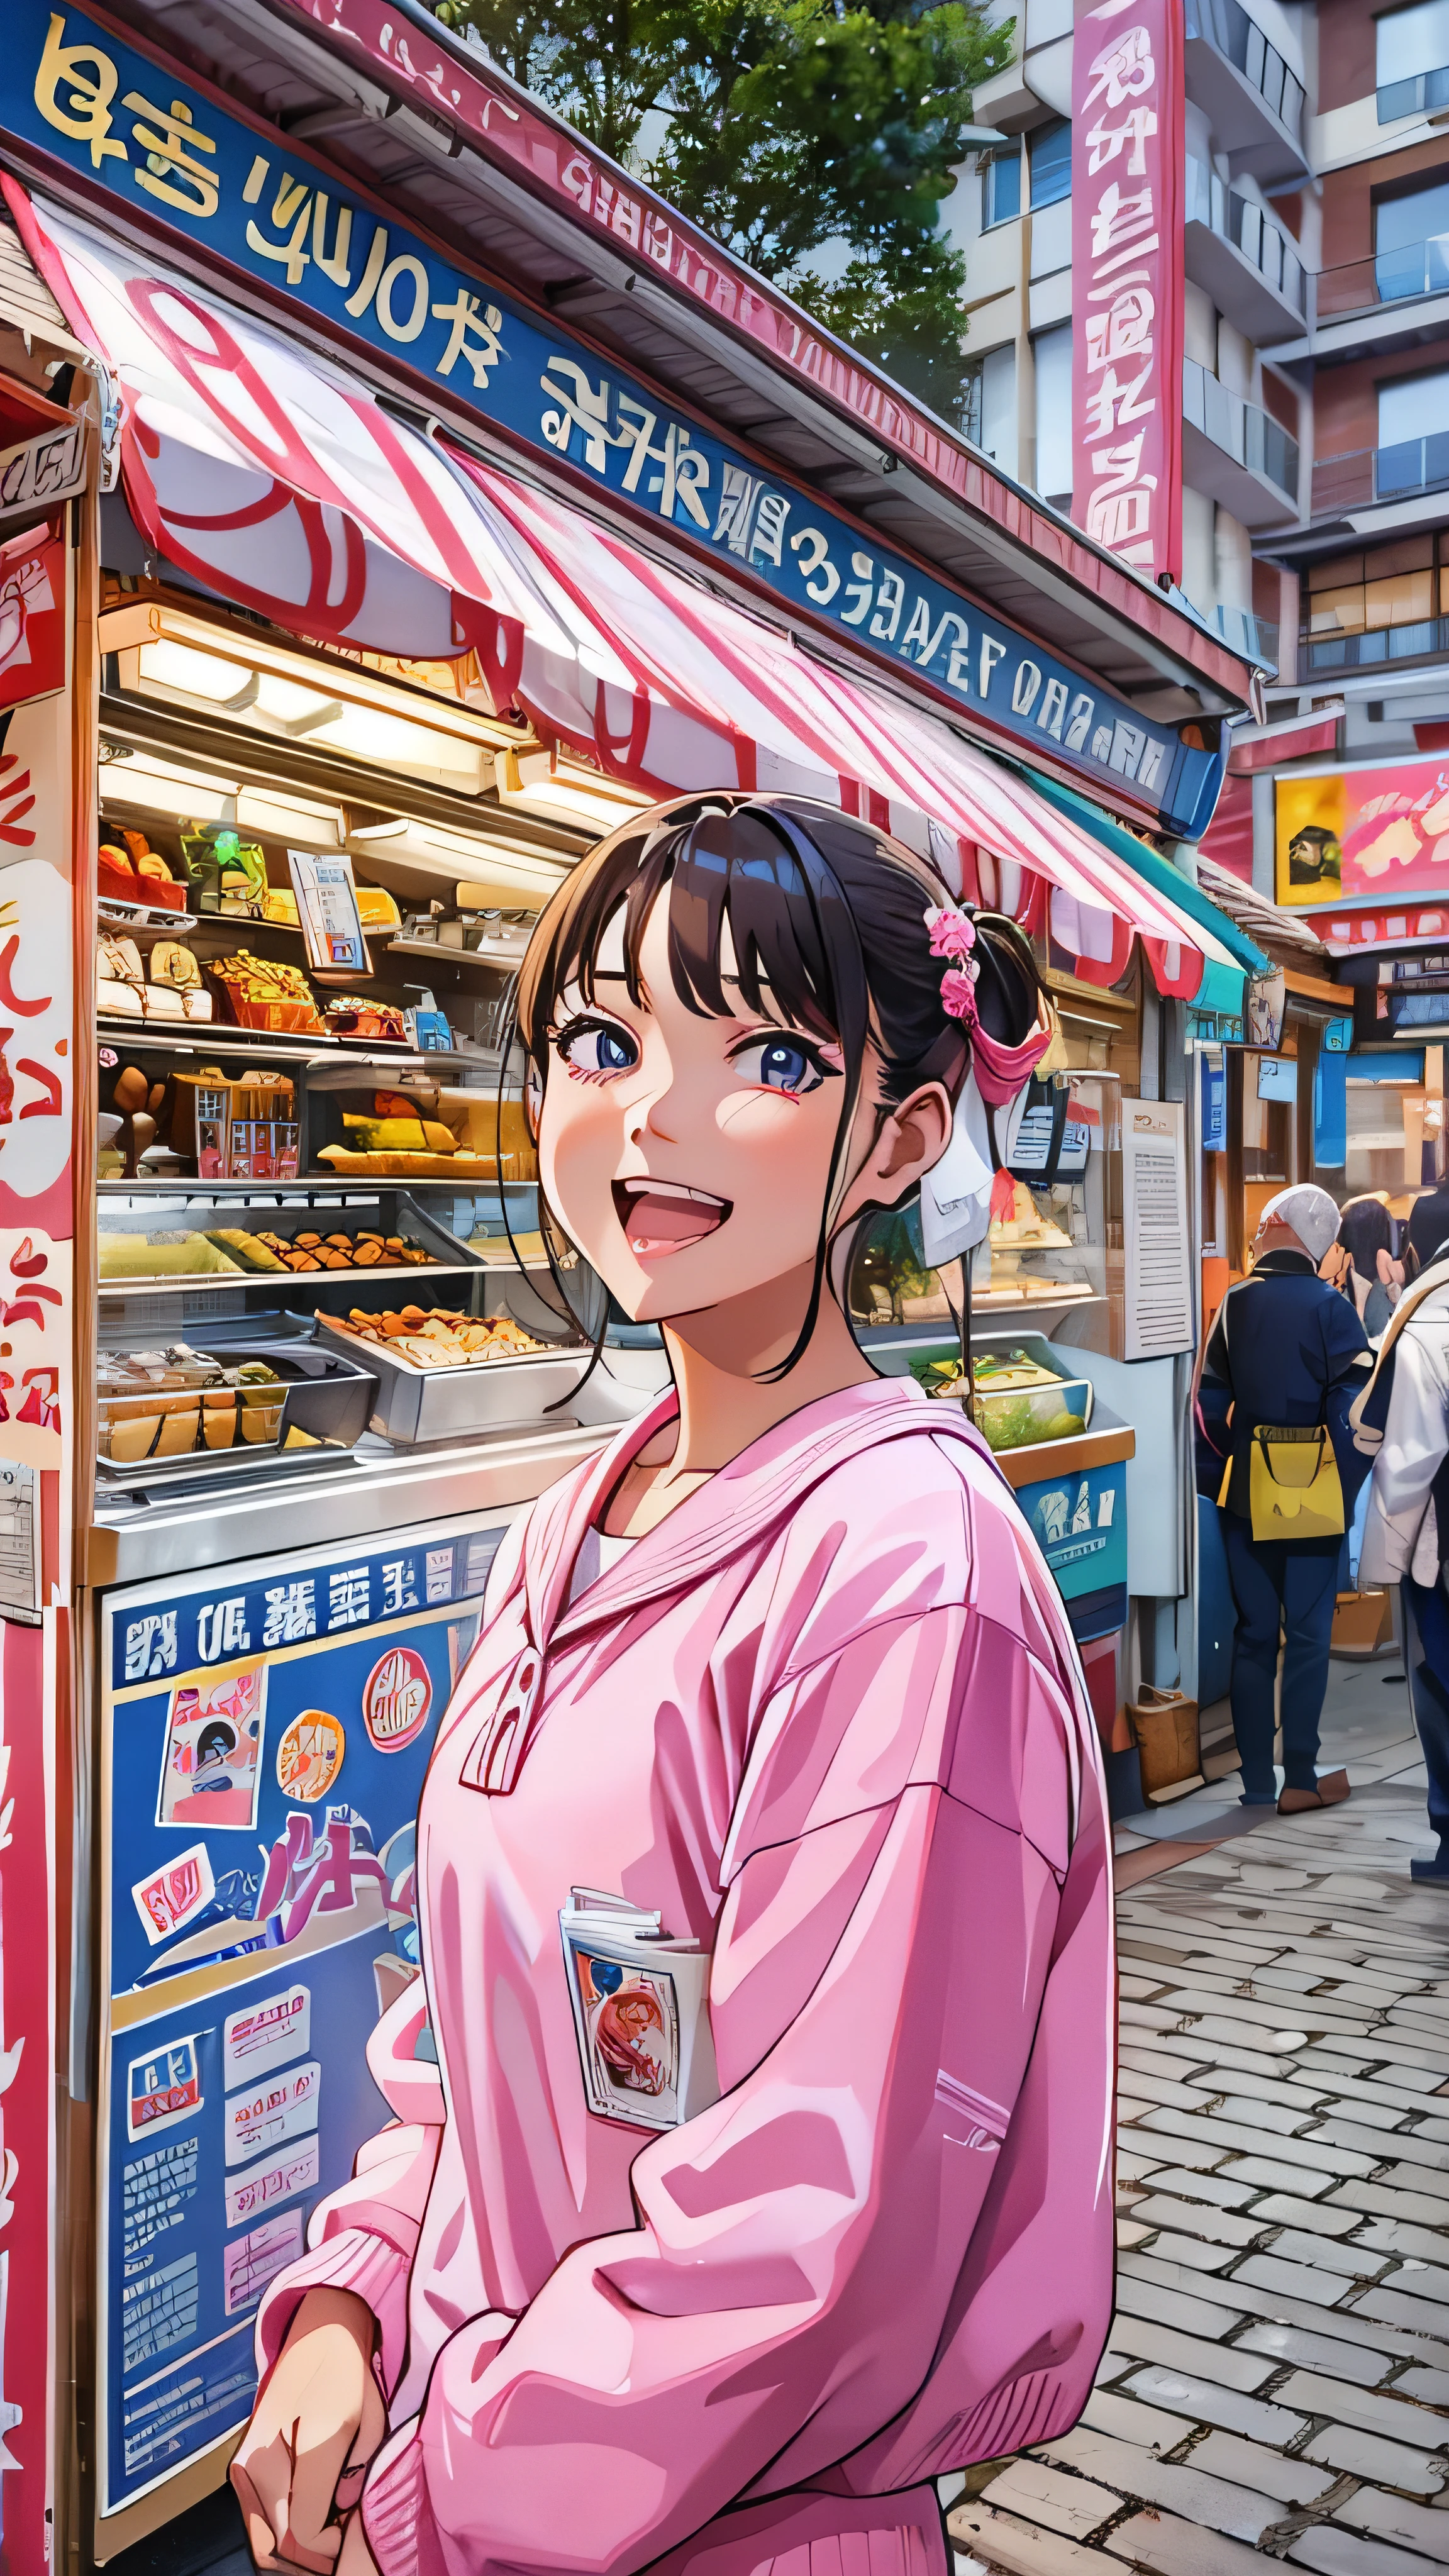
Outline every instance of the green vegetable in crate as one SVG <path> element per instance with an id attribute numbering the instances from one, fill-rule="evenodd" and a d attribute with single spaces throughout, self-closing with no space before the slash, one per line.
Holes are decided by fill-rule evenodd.
<path id="1" fill-rule="evenodd" d="M 1065 1409 L 1050 1417 L 1036 1435 L 1044 1441 L 1072 1438 L 1082 1434 L 1086 1428 L 1084 1418 Z"/>

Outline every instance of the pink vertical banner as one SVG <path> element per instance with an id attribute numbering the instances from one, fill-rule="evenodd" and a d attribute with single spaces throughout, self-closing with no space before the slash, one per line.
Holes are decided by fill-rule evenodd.
<path id="1" fill-rule="evenodd" d="M 1073 519 L 1120 560 L 1156 576 L 1181 577 L 1181 431 L 1184 277 L 1184 101 L 1182 0 L 1106 0 L 1076 17 L 1074 37 L 1072 162 L 1073 334 Z"/>

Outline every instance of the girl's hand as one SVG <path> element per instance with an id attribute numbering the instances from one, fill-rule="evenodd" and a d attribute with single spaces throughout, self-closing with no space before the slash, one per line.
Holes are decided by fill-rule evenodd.
<path id="1" fill-rule="evenodd" d="M 305 2294 L 278 2359 L 262 2384 L 253 2416 L 231 2467 L 231 2478 L 246 2524 L 249 2544 L 259 2569 L 296 2568 L 315 2576 L 334 2576 L 344 2535 L 332 2515 L 356 2505 L 365 2469 L 386 2436 L 386 2410 L 371 2367 L 376 2325 L 363 2300 L 349 2291 L 318 2289 Z M 364 2545 L 362 2557 L 348 2553 L 349 2576 L 364 2576 L 372 2563 Z"/>

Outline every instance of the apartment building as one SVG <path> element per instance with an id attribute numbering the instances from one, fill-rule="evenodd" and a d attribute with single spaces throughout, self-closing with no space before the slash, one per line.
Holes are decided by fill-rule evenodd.
<path id="1" fill-rule="evenodd" d="M 1311 273 L 1319 262 L 1319 204 L 1311 170 L 1314 9 L 1256 0 L 1253 17 L 1235 0 L 1185 0 L 1186 152 L 1183 589 L 1222 636 L 1276 668 L 1297 615 L 1296 591 L 1261 549 L 1267 534 L 1298 522 L 1310 505 L 1311 363 L 1283 362 L 1282 351 L 1305 344 L 1312 314 Z M 968 253 L 968 347 L 972 361 L 972 433 L 1003 467 L 1068 511 L 1071 503 L 1071 182 L 1072 0 L 1025 0 L 1016 20 L 1017 59 L 975 93 L 975 120 L 1004 138 L 964 172 L 945 213 L 953 236 Z M 1364 0 L 1344 0 L 1347 19 Z"/>
<path id="2" fill-rule="evenodd" d="M 1396 763 L 1449 749 L 1449 0 L 1418 0 L 1375 14 L 1365 0 L 1185 0 L 1185 321 L 1182 402 L 1183 590 L 1207 621 L 1264 665 L 1272 718 L 1320 717 L 1311 736 L 1283 736 L 1281 759 L 1259 757 L 1250 826 L 1247 767 L 1224 809 L 1246 869 L 1250 838 L 1261 891 L 1274 892 L 1274 777 L 1306 759 Z M 967 254 L 973 436 L 1006 469 L 1069 512 L 1072 480 L 1072 0 L 1023 0 L 1012 64 L 975 93 L 975 121 L 1003 137 L 965 168 L 946 215 Z"/>

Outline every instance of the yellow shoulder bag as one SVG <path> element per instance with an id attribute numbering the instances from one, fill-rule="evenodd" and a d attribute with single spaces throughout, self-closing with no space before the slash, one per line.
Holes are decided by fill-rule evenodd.
<path id="1" fill-rule="evenodd" d="M 1343 1490 L 1330 1434 L 1325 1423 L 1305 1426 L 1255 1425 L 1251 1436 L 1249 1494 L 1251 1531 L 1255 1542 L 1279 1540 L 1295 1543 L 1343 1535 L 1346 1526 Z M 1228 1300 L 1223 1301 L 1223 1330 L 1227 1339 Z"/>

